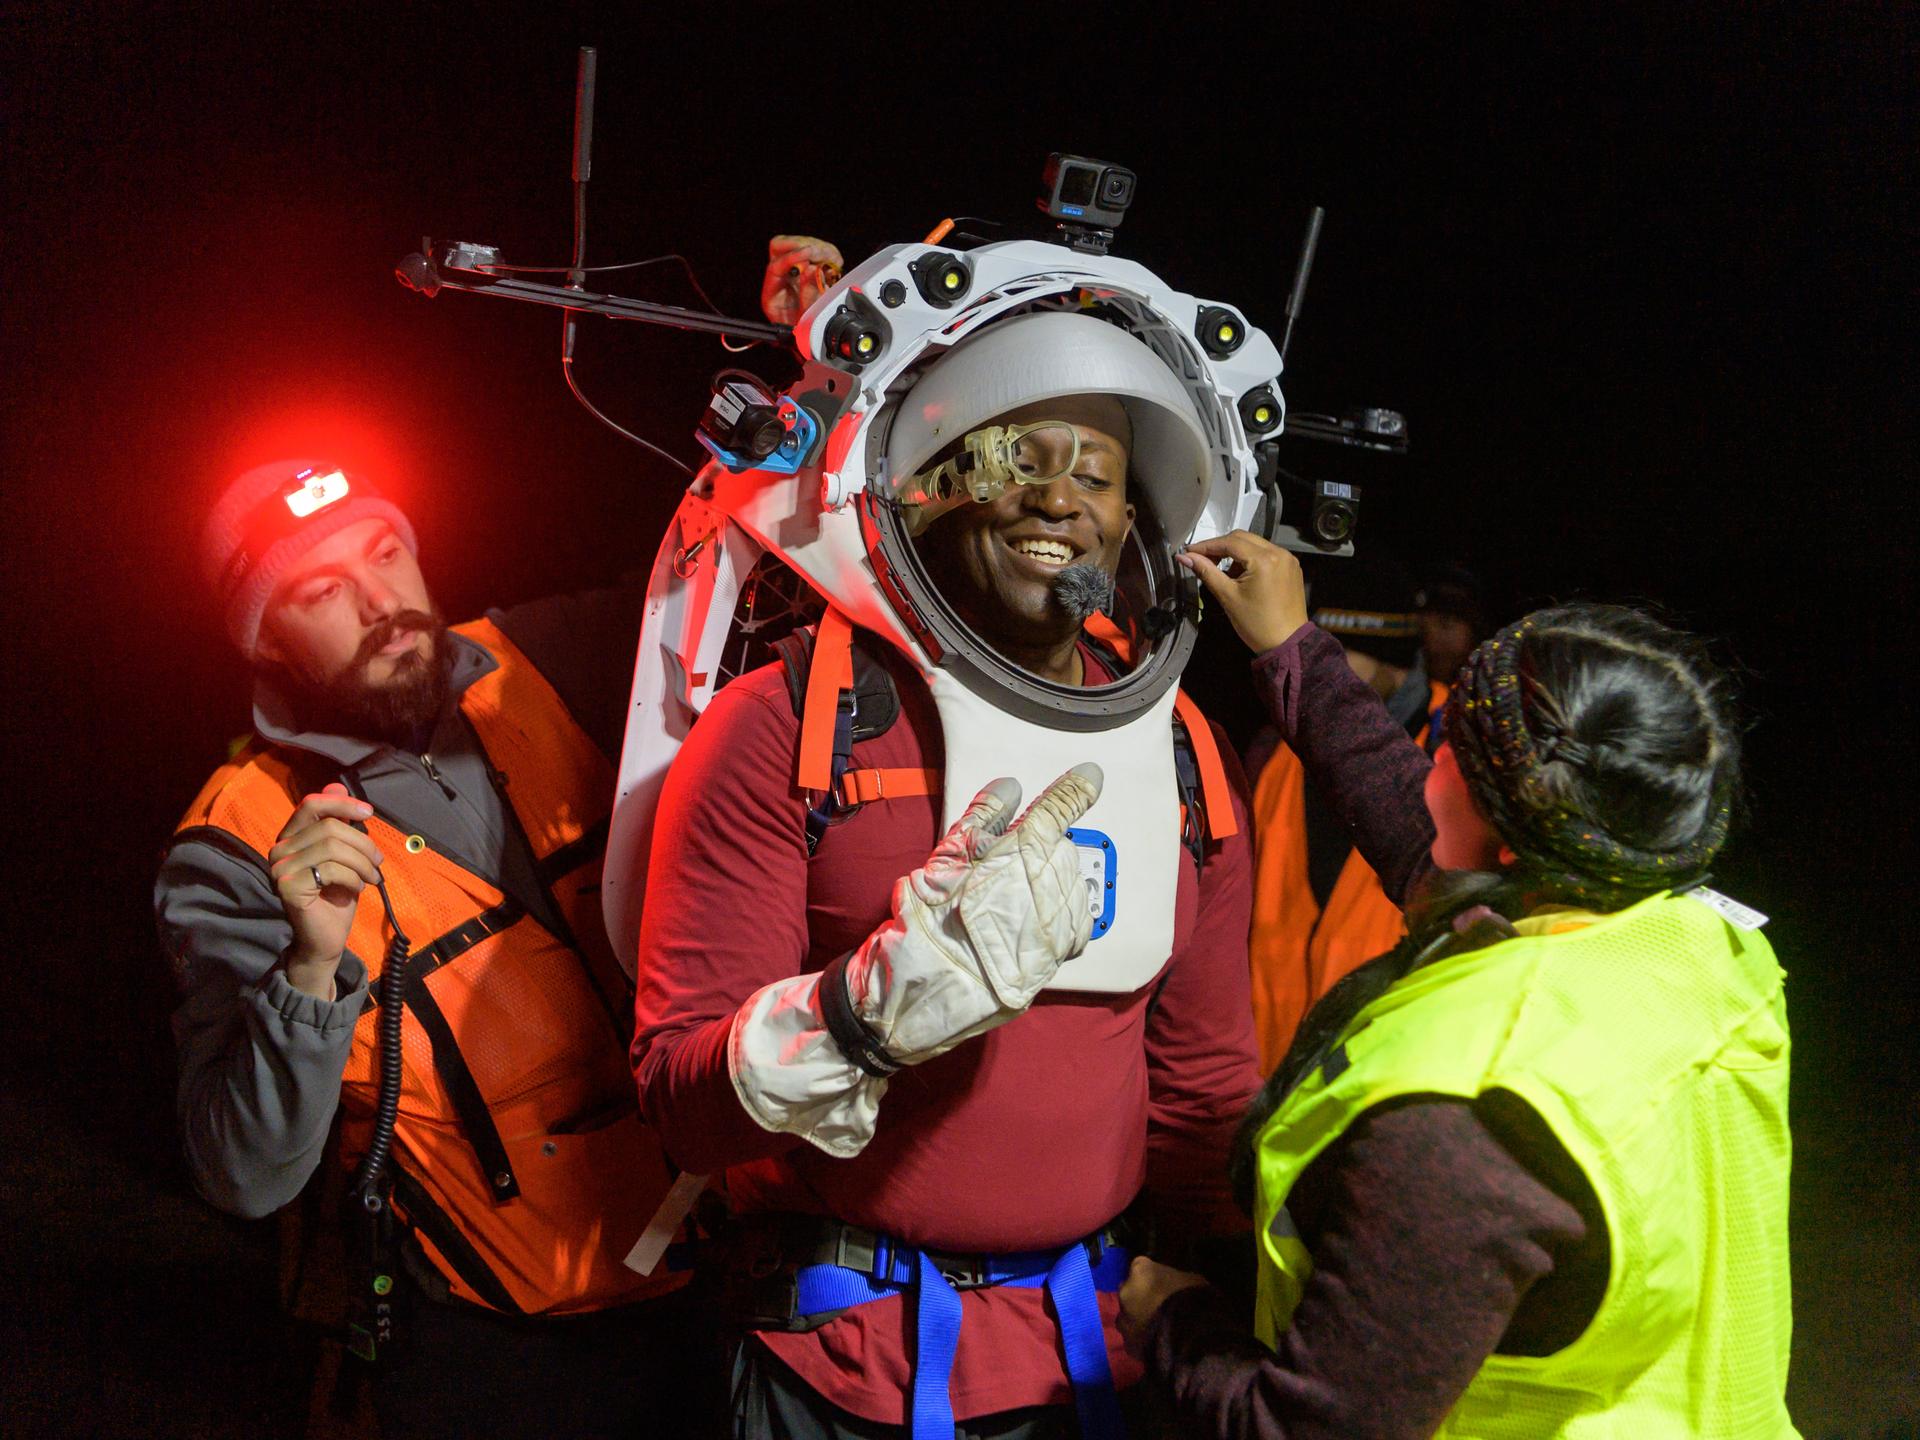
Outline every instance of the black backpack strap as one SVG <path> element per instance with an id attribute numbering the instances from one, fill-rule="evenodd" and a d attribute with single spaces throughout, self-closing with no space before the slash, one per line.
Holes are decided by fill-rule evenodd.
<path id="1" fill-rule="evenodd" d="M 528 913 L 517 901 L 508 896 L 499 904 L 448 931 L 429 944 L 410 953 L 408 964 L 408 986 L 424 979 L 429 974 L 457 958 L 482 940 L 510 928 Z M 370 999 L 376 1007 L 380 1002 L 379 987 L 370 989 Z"/>
<path id="2" fill-rule="evenodd" d="M 1204 866 L 1208 828 L 1198 761 L 1192 742 L 1182 721 L 1176 715 L 1172 721 L 1176 782 L 1179 793 L 1182 813 L 1182 842 L 1198 870 Z"/>
<path id="3" fill-rule="evenodd" d="M 414 973 L 409 962 L 402 1002 L 414 1015 L 429 1039 L 434 1067 L 459 1120 L 464 1135 L 476 1153 L 493 1203 L 501 1204 L 519 1197 L 520 1189 L 502 1139 L 449 1023 L 426 983 L 427 972 Z M 456 936 L 464 938 L 463 949 L 518 919 L 497 907 L 436 941 L 447 940 L 451 946 Z M 354 797 L 370 804 L 356 769 L 349 767 L 340 777 Z M 435 968 L 449 957 L 435 957 L 430 968 Z"/>
<path id="4" fill-rule="evenodd" d="M 861 632 L 856 631 L 851 644 L 855 702 L 852 738 L 855 743 L 872 740 L 890 730 L 899 717 L 900 705 L 898 690 L 890 672 L 863 641 Z"/>
<path id="5" fill-rule="evenodd" d="M 393 1166 L 394 1198 L 404 1212 L 407 1226 L 431 1242 L 462 1282 L 496 1309 L 513 1316 L 526 1313 L 453 1220 L 406 1170 Z"/>
<path id="6" fill-rule="evenodd" d="M 793 712 L 797 719 L 803 715 L 807 680 L 810 671 L 815 633 L 813 627 L 800 627 L 773 642 L 771 648 L 777 661 L 781 665 Z"/>

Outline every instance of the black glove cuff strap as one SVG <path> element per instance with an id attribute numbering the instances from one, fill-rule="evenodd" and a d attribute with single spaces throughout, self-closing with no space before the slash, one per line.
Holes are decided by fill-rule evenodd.
<path id="1" fill-rule="evenodd" d="M 845 1057 L 866 1074 L 880 1079 L 894 1073 L 902 1067 L 889 1057 L 879 1039 L 855 1012 L 848 987 L 846 972 L 850 955 L 842 955 L 828 964 L 821 974 L 818 990 L 819 1005 L 827 1030 Z"/>

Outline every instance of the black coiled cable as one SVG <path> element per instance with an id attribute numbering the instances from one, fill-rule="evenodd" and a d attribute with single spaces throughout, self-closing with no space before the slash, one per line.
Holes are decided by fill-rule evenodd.
<path id="1" fill-rule="evenodd" d="M 399 924 L 388 890 L 382 879 L 377 886 L 392 931 L 380 979 L 380 1001 L 382 1009 L 378 1025 L 379 1077 L 372 1135 L 355 1173 L 353 1191 L 368 1214 L 378 1214 L 387 1204 L 381 1184 L 391 1149 L 402 1083 L 402 1027 L 410 943 Z"/>

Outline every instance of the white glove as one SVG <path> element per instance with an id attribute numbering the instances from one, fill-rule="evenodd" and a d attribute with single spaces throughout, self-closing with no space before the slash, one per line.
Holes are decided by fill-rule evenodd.
<path id="1" fill-rule="evenodd" d="M 892 920 L 867 940 L 846 963 L 845 982 L 856 1015 L 893 1064 L 918 1064 L 1019 1015 L 1064 962 L 1085 950 L 1094 919 L 1073 843 L 1064 833 L 1098 799 L 1102 778 L 1099 767 L 1087 763 L 1060 776 L 1010 827 L 1007 822 L 1021 798 L 1018 783 L 1003 778 L 983 789 L 933 852 L 926 865 L 895 884 Z"/>
<path id="2" fill-rule="evenodd" d="M 1021 790 L 1012 779 L 997 780 L 982 790 L 921 867 L 895 884 L 892 917 L 850 956 L 821 973 L 778 982 L 757 992 L 737 1013 L 729 1040 L 729 1071 L 742 1105 L 763 1129 L 796 1134 L 837 1157 L 858 1154 L 871 1137 L 890 1070 L 929 1059 L 1020 1014 L 1063 963 L 1085 950 L 1094 919 L 1072 841 L 1064 833 L 1098 798 L 1103 777 L 1098 767 L 1087 763 L 1063 774 L 1009 827 Z"/>

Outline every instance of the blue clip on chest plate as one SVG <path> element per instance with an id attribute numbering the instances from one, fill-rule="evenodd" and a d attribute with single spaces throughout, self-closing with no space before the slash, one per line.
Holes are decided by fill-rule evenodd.
<path id="1" fill-rule="evenodd" d="M 1076 845 L 1082 879 L 1087 886 L 1090 909 L 1095 917 L 1091 939 L 1098 940 L 1111 928 L 1116 911 L 1117 889 L 1117 851 L 1110 837 L 1103 832 L 1084 828 L 1069 828 L 1065 834 Z"/>

